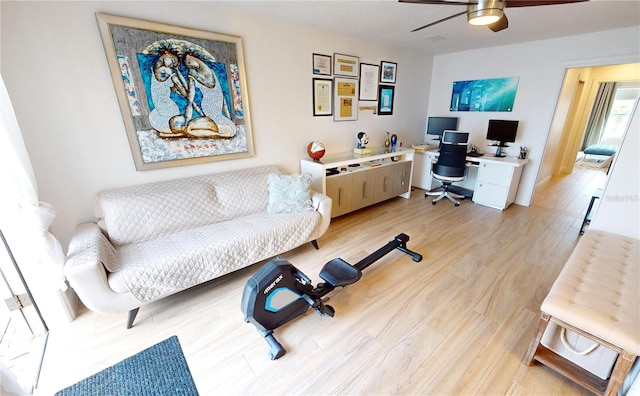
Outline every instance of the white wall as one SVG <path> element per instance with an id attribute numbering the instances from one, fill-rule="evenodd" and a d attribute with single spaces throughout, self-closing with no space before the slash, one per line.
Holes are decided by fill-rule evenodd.
<path id="1" fill-rule="evenodd" d="M 640 112 L 638 108 L 638 101 L 637 101 L 622 145 L 612 164 L 609 178 L 597 210 L 591 224 L 591 228 L 605 231 L 640 239 L 640 176 L 638 172 L 640 168 L 640 159 L 638 154 L 640 150 Z"/>
<path id="2" fill-rule="evenodd" d="M 435 116 L 451 115 L 460 117 L 459 129 L 471 132 L 470 142 L 482 148 L 486 146 L 485 138 L 488 119 L 499 118 L 520 120 L 517 140 L 507 151 L 510 156 L 518 155 L 519 146 L 529 146 L 531 162 L 525 166 L 515 203 L 526 206 L 530 204 L 547 139 L 566 68 L 601 64 L 609 59 L 614 60 L 623 59 L 627 62 L 637 62 L 640 57 L 640 26 L 590 34 L 454 53 L 434 57 L 428 113 Z M 513 112 L 448 112 L 453 81 L 492 78 L 500 77 L 520 77 Z M 638 169 L 625 171 L 637 175 Z"/>
<path id="3" fill-rule="evenodd" d="M 306 155 L 306 146 L 311 139 L 324 142 L 328 152 L 351 151 L 357 131 L 367 131 L 373 146 L 383 145 L 385 131 L 397 133 L 406 146 L 421 141 L 424 130 L 432 57 L 270 20 L 265 20 L 234 10 L 225 9 L 220 2 L 69 2 L 45 1 L 40 2 L 1 2 L 1 70 L 14 105 L 38 181 L 41 199 L 54 205 L 59 212 L 52 228 L 65 248 L 77 223 L 92 220 L 91 199 L 97 191 L 108 188 L 276 163 L 286 172 L 299 172 L 299 159 Z M 254 141 L 256 155 L 252 158 L 141 172 L 135 169 L 95 18 L 95 11 L 241 36 L 243 40 Z M 360 57 L 361 62 L 377 64 L 382 60 L 398 62 L 395 105 L 393 116 L 375 116 L 369 111 L 360 112 L 358 121 L 333 122 L 331 117 L 312 117 L 311 62 L 313 52 L 326 54 L 343 53 Z"/>

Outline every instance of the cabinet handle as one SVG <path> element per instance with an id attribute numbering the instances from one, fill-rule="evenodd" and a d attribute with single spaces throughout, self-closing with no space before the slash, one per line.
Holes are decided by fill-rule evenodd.
<path id="1" fill-rule="evenodd" d="M 362 189 L 362 197 L 364 200 L 365 196 L 365 192 L 366 182 L 363 182 Z"/>
<path id="2" fill-rule="evenodd" d="M 383 192 L 386 192 L 387 190 L 387 177 L 385 176 L 383 180 Z"/>
<path id="3" fill-rule="evenodd" d="M 405 184 L 405 173 L 406 172 L 402 171 L 401 180 L 401 185 L 404 186 Z"/>
<path id="4" fill-rule="evenodd" d="M 341 194 L 342 188 L 339 187 L 338 190 L 338 206 L 342 205 L 341 204 Z"/>

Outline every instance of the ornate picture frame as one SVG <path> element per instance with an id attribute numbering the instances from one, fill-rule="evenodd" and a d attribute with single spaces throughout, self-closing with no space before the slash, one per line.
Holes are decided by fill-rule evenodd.
<path id="1" fill-rule="evenodd" d="M 254 155 L 242 39 L 236 36 L 117 16 L 95 13 L 114 86 L 122 114 L 129 143 L 137 171 L 250 157 Z"/>

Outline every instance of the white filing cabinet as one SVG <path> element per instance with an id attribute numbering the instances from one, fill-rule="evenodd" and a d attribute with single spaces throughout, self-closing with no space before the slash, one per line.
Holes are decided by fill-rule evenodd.
<path id="1" fill-rule="evenodd" d="M 522 167 L 504 166 L 506 165 L 498 163 L 480 162 L 473 197 L 474 203 L 502 210 L 506 208 L 514 202 L 522 170 Z"/>

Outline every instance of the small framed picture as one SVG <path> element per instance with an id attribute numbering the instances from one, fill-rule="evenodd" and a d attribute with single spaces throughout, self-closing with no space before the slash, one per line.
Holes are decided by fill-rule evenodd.
<path id="1" fill-rule="evenodd" d="M 358 79 L 334 77 L 334 97 L 333 101 L 334 107 L 334 121 L 352 121 L 358 119 L 358 87 L 359 83 Z"/>
<path id="2" fill-rule="evenodd" d="M 380 67 L 381 71 L 380 72 L 380 83 L 390 83 L 395 84 L 396 82 L 397 67 L 397 63 L 385 61 L 382 61 Z"/>
<path id="3" fill-rule="evenodd" d="M 332 57 L 329 55 L 325 55 L 321 54 L 313 53 L 313 74 L 318 75 L 331 75 L 331 69 Z"/>
<path id="4" fill-rule="evenodd" d="M 333 73 L 337 76 L 358 77 L 359 69 L 359 58 L 355 56 L 334 53 L 333 65 Z"/>
<path id="5" fill-rule="evenodd" d="M 378 98 L 379 96 L 378 105 L 378 115 L 393 115 L 393 107 L 395 90 L 395 86 L 379 84 L 379 89 Z"/>
<path id="6" fill-rule="evenodd" d="M 364 101 L 376 101 L 378 97 L 378 88 L 379 70 L 379 66 L 365 63 L 360 63 L 360 79 L 359 96 L 359 100 Z"/>
<path id="7" fill-rule="evenodd" d="M 332 106 L 333 84 L 333 80 L 329 79 L 313 78 L 313 116 L 328 116 L 332 115 Z"/>

